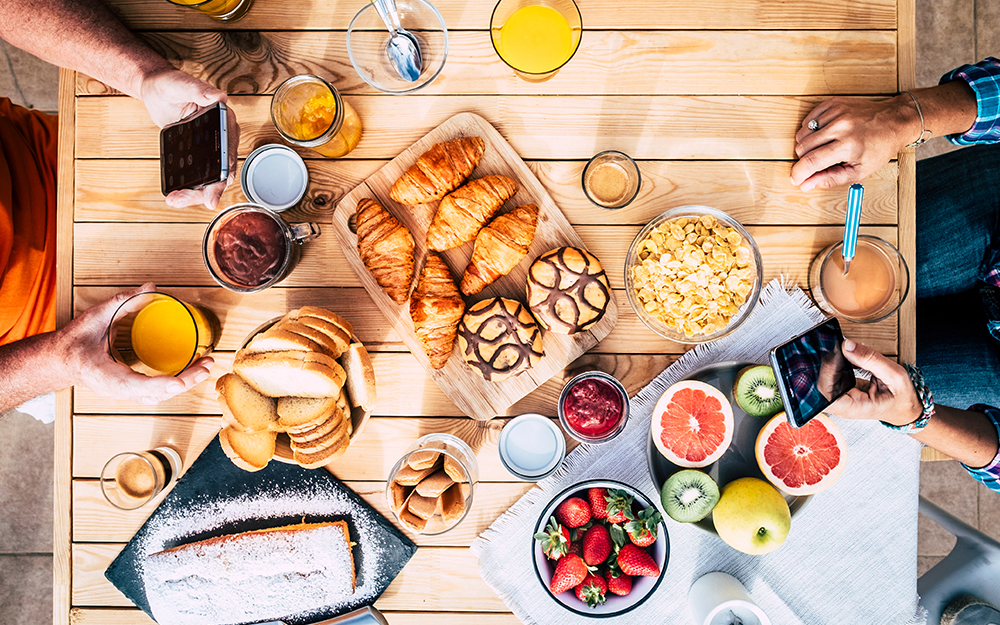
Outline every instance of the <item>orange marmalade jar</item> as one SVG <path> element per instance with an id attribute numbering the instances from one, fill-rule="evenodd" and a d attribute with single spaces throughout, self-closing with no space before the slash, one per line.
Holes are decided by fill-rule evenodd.
<path id="1" fill-rule="evenodd" d="M 343 100 L 336 88 L 318 76 L 305 74 L 292 77 L 280 85 L 273 96 L 271 106 L 271 118 L 282 138 L 292 144 L 310 148 L 324 156 L 333 158 L 342 157 L 354 149 L 360 140 L 362 132 L 361 121 L 354 109 Z"/>

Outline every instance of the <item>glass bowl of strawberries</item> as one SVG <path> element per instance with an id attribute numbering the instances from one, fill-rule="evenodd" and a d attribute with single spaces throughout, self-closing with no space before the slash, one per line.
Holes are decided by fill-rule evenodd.
<path id="1" fill-rule="evenodd" d="M 571 486 L 559 494 L 546 506 L 537 522 L 532 542 L 534 568 L 539 582 L 548 589 L 553 599 L 567 609 L 582 616 L 602 618 L 622 614 L 641 604 L 657 588 L 668 562 L 669 540 L 662 516 L 650 499 L 636 489 L 624 483 L 608 480 L 591 480 Z"/>

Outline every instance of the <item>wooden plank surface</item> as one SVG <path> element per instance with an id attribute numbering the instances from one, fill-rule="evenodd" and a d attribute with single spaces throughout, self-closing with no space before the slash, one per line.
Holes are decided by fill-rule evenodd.
<path id="1" fill-rule="evenodd" d="M 155 625 L 154 621 L 139 609 L 103 608 L 73 608 L 70 614 L 70 622 L 74 625 Z M 439 613 L 434 615 L 434 625 L 467 625 L 474 622 L 478 625 L 517 625 L 521 622 L 511 613 Z M 386 610 L 382 613 L 391 621 L 392 625 L 417 625 L 426 622 L 427 614 L 422 612 L 403 612 Z"/>
<path id="2" fill-rule="evenodd" d="M 487 32 L 450 32 L 448 57 L 443 74 L 419 94 L 591 94 L 597 86 L 611 85 L 618 94 L 866 94 L 894 92 L 896 84 L 896 53 L 894 31 L 648 31 L 588 31 L 574 57 L 553 79 L 539 84 L 521 80 L 497 57 Z M 186 33 L 146 33 L 143 38 L 151 47 L 182 69 L 232 94 L 271 94 L 285 79 L 304 72 L 334 79 L 342 94 L 379 94 L 353 70 L 342 33 L 312 31 L 248 32 L 215 31 Z M 83 96 L 114 93 L 105 85 L 81 74 L 76 91 Z M 739 63 L 720 64 L 715 61 L 739 50 Z"/>

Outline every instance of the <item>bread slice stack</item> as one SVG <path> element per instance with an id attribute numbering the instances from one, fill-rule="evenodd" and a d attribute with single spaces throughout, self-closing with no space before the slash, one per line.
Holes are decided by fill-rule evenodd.
<path id="1" fill-rule="evenodd" d="M 295 462 L 306 468 L 317 468 L 326 465 L 346 451 L 353 433 L 352 406 L 367 412 L 373 408 L 376 398 L 374 372 L 366 350 L 360 342 L 352 342 L 353 330 L 349 322 L 336 314 L 321 308 L 306 306 L 291 311 L 267 330 L 255 336 L 234 357 L 234 372 L 221 376 L 216 386 L 223 415 L 223 426 L 220 441 L 226 453 L 236 465 L 248 471 L 256 471 L 265 467 L 274 455 L 279 434 L 287 435 Z"/>

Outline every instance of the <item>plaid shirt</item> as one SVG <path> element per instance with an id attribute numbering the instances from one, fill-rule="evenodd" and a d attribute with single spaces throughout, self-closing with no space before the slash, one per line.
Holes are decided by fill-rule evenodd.
<path id="1" fill-rule="evenodd" d="M 984 467 L 975 469 L 963 464 L 962 466 L 976 479 L 992 490 L 1000 492 L 1000 449 L 990 463 Z M 983 404 L 977 404 L 970 407 L 969 410 L 983 412 L 991 419 L 998 432 L 998 436 L 1000 436 L 1000 410 Z"/>
<path id="2" fill-rule="evenodd" d="M 994 57 L 989 57 L 974 65 L 964 65 L 945 74 L 940 80 L 941 84 L 961 78 L 967 82 L 976 95 L 978 108 L 976 121 L 970 130 L 961 135 L 949 135 L 945 137 L 954 144 L 963 145 L 978 143 L 992 143 L 1000 141 L 1000 60 Z"/>

